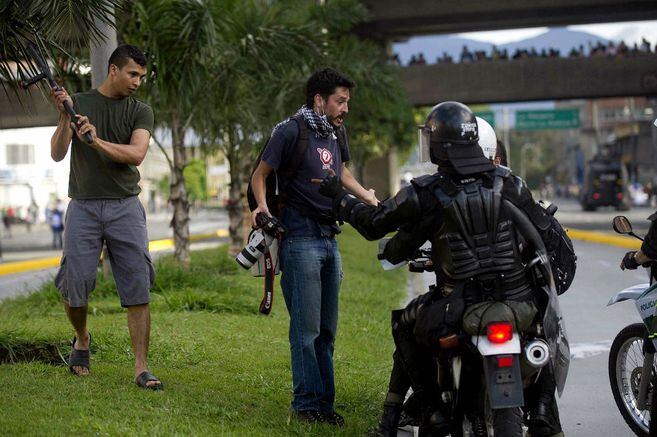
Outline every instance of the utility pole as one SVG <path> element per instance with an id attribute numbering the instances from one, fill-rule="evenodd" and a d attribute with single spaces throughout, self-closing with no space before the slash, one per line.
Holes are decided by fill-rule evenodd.
<path id="1" fill-rule="evenodd" d="M 94 17 L 94 23 L 103 34 L 96 40 L 90 40 L 91 79 L 92 84 L 92 88 L 98 88 L 104 81 L 107 76 L 108 70 L 108 60 L 111 54 L 117 48 L 117 35 L 114 27 L 115 19 L 113 10 L 106 18 L 107 18 L 111 25 L 97 17 Z M 104 245 L 102 253 L 102 260 L 103 274 L 108 279 L 112 274 L 109 260 L 109 253 L 106 245 Z"/>
<path id="2" fill-rule="evenodd" d="M 96 88 L 102 84 L 107 75 L 107 62 L 111 54 L 117 48 L 117 35 L 114 27 L 115 19 L 113 12 L 107 17 L 112 24 L 111 25 L 96 17 L 94 19 L 95 24 L 103 35 L 96 40 L 92 39 L 90 42 L 90 51 L 92 82 L 92 87 Z"/>

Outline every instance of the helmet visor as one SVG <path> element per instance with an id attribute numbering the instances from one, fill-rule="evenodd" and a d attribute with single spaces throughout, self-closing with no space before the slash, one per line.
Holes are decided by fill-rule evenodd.
<path id="1" fill-rule="evenodd" d="M 425 125 L 418 126 L 418 139 L 419 161 L 425 163 L 431 162 L 430 157 L 430 139 L 431 129 L 425 126 Z"/>

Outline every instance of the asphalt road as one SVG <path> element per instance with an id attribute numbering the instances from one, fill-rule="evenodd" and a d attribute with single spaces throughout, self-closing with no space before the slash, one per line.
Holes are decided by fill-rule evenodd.
<path id="1" fill-rule="evenodd" d="M 626 250 L 609 246 L 580 242 L 575 242 L 578 259 L 577 273 L 571 288 L 559 298 L 571 346 L 572 359 L 567 384 L 559 404 L 562 422 L 566 435 L 583 436 L 628 436 L 633 435 L 618 411 L 611 392 L 607 368 L 610 344 L 624 326 L 641 321 L 632 302 L 619 303 L 610 307 L 606 306 L 611 296 L 622 289 L 635 284 L 648 282 L 646 271 L 620 271 L 619 262 Z"/>

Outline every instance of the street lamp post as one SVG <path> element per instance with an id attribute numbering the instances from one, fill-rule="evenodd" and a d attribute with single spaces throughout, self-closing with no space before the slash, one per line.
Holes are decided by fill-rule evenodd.
<path id="1" fill-rule="evenodd" d="M 526 167 L 527 163 L 526 156 L 526 152 L 528 149 L 532 149 L 536 146 L 535 145 L 534 143 L 524 143 L 521 147 L 520 153 L 521 171 L 521 178 L 526 181 Z"/>

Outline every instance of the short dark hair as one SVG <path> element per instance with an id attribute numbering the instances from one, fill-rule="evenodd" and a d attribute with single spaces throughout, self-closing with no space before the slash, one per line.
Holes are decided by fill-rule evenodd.
<path id="1" fill-rule="evenodd" d="M 496 150 L 495 157 L 500 157 L 500 164 L 504 166 L 508 166 L 507 152 L 505 147 L 503 143 L 499 140 L 497 140 L 497 145 Z"/>
<path id="2" fill-rule="evenodd" d="M 147 58 L 141 50 L 135 46 L 126 44 L 117 47 L 110 56 L 108 63 L 108 72 L 111 65 L 113 64 L 120 68 L 126 65 L 131 58 L 134 61 L 139 65 L 143 67 L 147 66 Z"/>
<path id="3" fill-rule="evenodd" d="M 350 90 L 355 87 L 355 83 L 349 78 L 332 68 L 324 68 L 313 73 L 308 80 L 306 86 L 306 105 L 310 108 L 312 108 L 315 94 L 319 94 L 326 100 L 330 95 L 334 93 L 337 87 L 345 87 Z"/>

